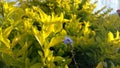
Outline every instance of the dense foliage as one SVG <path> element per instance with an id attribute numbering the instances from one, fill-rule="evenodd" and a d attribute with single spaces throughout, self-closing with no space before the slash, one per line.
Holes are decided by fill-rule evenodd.
<path id="1" fill-rule="evenodd" d="M 94 3 L 90 3 L 90 0 L 32 0 L 23 1 L 25 0 L 20 0 L 16 3 L 17 2 L 12 2 L 0 1 L 0 68 L 119 68 L 120 62 L 120 51 L 119 22 L 119 17 L 115 15 L 108 16 L 107 14 L 111 11 L 111 9 L 107 9 L 103 14 L 99 14 L 105 7 L 101 8 L 101 9 L 94 13 L 93 12 L 96 6 L 96 2 Z"/>

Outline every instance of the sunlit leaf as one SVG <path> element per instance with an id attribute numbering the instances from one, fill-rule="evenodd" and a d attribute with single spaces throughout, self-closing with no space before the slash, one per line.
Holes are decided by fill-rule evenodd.
<path id="1" fill-rule="evenodd" d="M 44 49 L 45 58 L 46 56 L 47 58 L 50 53 L 50 50 L 48 49 Z"/>
<path id="2" fill-rule="evenodd" d="M 44 54 L 43 56 L 43 52 L 39 51 L 38 50 L 38 54 L 43 58 Z"/>
<path id="3" fill-rule="evenodd" d="M 89 22 L 84 22 L 85 24 L 84 31 L 84 35 L 87 36 L 90 32 L 89 28 L 90 24 Z"/>
<path id="4" fill-rule="evenodd" d="M 116 39 L 119 39 L 119 32 L 117 30 L 116 35 Z"/>
<path id="5" fill-rule="evenodd" d="M 103 65 L 103 63 L 101 62 L 99 62 L 96 68 L 104 68 Z"/>
<path id="6" fill-rule="evenodd" d="M 63 41 L 64 39 L 64 37 L 60 36 L 56 37 L 53 37 L 50 42 L 49 45 L 49 47 L 51 47 Z"/>
<path id="7" fill-rule="evenodd" d="M 15 45 L 19 42 L 20 38 L 20 36 L 15 36 L 17 37 L 13 38 L 11 45 L 11 48 L 15 47 Z"/>
<path id="8" fill-rule="evenodd" d="M 60 56 L 56 56 L 54 59 L 54 61 L 58 61 L 57 62 L 61 61 L 65 61 L 65 59 L 64 58 Z"/>
<path id="9" fill-rule="evenodd" d="M 54 57 L 52 53 L 54 52 L 50 52 L 50 53 L 47 58 L 47 61 L 52 62 L 54 61 Z"/>
<path id="10" fill-rule="evenodd" d="M 5 38 L 1 38 L 0 40 L 4 43 L 6 47 L 10 48 L 10 40 Z"/>
<path id="11" fill-rule="evenodd" d="M 44 37 L 43 39 L 43 34 L 34 27 L 32 27 L 32 30 L 35 37 L 41 46 L 43 46 L 45 39 Z"/>
<path id="12" fill-rule="evenodd" d="M 43 29 L 42 33 L 43 31 L 43 36 L 45 40 L 54 30 L 54 24 L 51 25 L 45 25 L 44 24 Z"/>
<path id="13" fill-rule="evenodd" d="M 8 48 L 4 47 L 0 47 L 0 52 L 4 53 L 10 56 L 14 56 L 13 55 L 12 51 Z"/>
<path id="14" fill-rule="evenodd" d="M 30 68 L 40 68 L 44 67 L 42 63 L 36 63 L 32 65 L 31 64 Z"/>
<path id="15" fill-rule="evenodd" d="M 112 32 L 109 32 L 108 35 L 108 41 L 110 41 L 114 40 L 114 36 Z"/>
<path id="16" fill-rule="evenodd" d="M 11 25 L 10 27 L 6 28 L 3 33 L 3 36 L 7 38 L 8 38 L 8 37 L 10 34 L 13 28 Z"/>
<path id="17" fill-rule="evenodd" d="M 61 31 L 62 29 L 62 24 L 60 23 L 56 24 L 54 26 L 54 32 L 56 33 Z"/>
<path id="18" fill-rule="evenodd" d="M 2 28 L 0 28 L 0 41 L 5 44 L 6 47 L 10 48 L 10 40 L 4 37 L 2 36 L 4 36 L 2 32 Z"/>
<path id="19" fill-rule="evenodd" d="M 68 65 L 65 65 L 65 68 L 69 68 Z"/>
<path id="20" fill-rule="evenodd" d="M 67 33 L 63 28 L 62 31 L 59 33 L 64 36 L 68 34 Z"/>

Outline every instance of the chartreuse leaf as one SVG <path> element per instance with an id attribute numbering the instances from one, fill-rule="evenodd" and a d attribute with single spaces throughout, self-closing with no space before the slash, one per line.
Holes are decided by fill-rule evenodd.
<path id="1" fill-rule="evenodd" d="M 115 66 L 113 62 L 111 60 L 110 64 L 111 62 L 111 67 L 109 68 L 115 68 Z"/>
<path id="2" fill-rule="evenodd" d="M 38 50 L 38 54 L 43 58 L 43 52 L 39 51 Z"/>
<path id="3" fill-rule="evenodd" d="M 9 16 L 9 14 L 10 16 L 15 9 L 14 7 L 7 2 L 5 2 L 3 3 L 4 11 L 7 15 L 8 18 Z"/>
<path id="4" fill-rule="evenodd" d="M 116 68 L 120 68 L 119 64 L 118 66 L 117 64 Z"/>
<path id="5" fill-rule="evenodd" d="M 45 62 L 45 59 L 42 51 L 38 51 L 38 53 L 42 59 L 40 60 L 43 62 Z"/>
<path id="6" fill-rule="evenodd" d="M 63 41 L 64 37 L 62 36 L 56 36 L 58 37 L 53 37 L 50 42 L 49 45 L 51 47 Z"/>
<path id="7" fill-rule="evenodd" d="M 117 31 L 116 34 L 116 38 L 114 39 L 119 39 L 119 31 Z"/>
<path id="8" fill-rule="evenodd" d="M 54 31 L 52 31 L 56 33 L 62 30 L 62 23 L 57 23 L 59 24 L 55 24 L 54 27 Z"/>
<path id="9" fill-rule="evenodd" d="M 69 68 L 68 67 L 67 65 L 71 62 L 71 59 L 67 58 L 66 59 L 60 56 L 55 56 L 54 61 L 55 62 L 59 63 L 58 64 L 58 66 L 65 68 Z"/>
<path id="10" fill-rule="evenodd" d="M 43 31 L 42 31 L 44 39 L 48 37 L 50 33 L 51 34 L 53 32 L 54 28 L 54 24 L 49 24 L 51 25 L 43 25 Z"/>
<path id="11" fill-rule="evenodd" d="M 0 52 L 7 54 L 11 56 L 13 56 L 13 55 L 12 51 L 8 48 L 4 47 L 0 47 Z"/>
<path id="12" fill-rule="evenodd" d="M 56 56 L 54 59 L 54 61 L 58 62 L 61 61 L 65 61 L 65 59 L 64 58 L 60 56 Z"/>
<path id="13" fill-rule="evenodd" d="M 43 34 L 45 38 L 47 38 L 51 32 L 55 32 L 56 33 L 60 31 L 61 29 L 62 31 L 62 23 L 67 20 L 64 19 L 64 15 L 62 12 L 59 17 L 57 14 L 56 16 L 53 12 L 52 15 L 48 15 L 40 9 L 37 7 L 33 7 L 35 8 L 33 9 L 39 9 L 40 16 L 40 20 L 43 24 L 43 28 L 42 26 L 43 30 Z M 38 10 L 37 10 L 37 11 L 38 11 Z"/>
<path id="14" fill-rule="evenodd" d="M 47 61 L 52 62 L 54 61 L 54 58 L 52 53 L 51 51 L 47 58 Z"/>
<path id="15" fill-rule="evenodd" d="M 90 24 L 89 22 L 84 22 L 85 24 L 84 31 L 83 31 L 85 36 L 89 36 L 88 35 L 90 32 L 89 28 Z"/>
<path id="16" fill-rule="evenodd" d="M 31 59 L 27 58 L 25 60 L 25 68 L 29 68 L 30 64 L 30 60 Z"/>
<path id="17" fill-rule="evenodd" d="M 48 15 L 40 9 L 38 7 L 34 7 L 34 8 L 39 10 L 40 16 L 40 21 L 44 23 L 45 24 L 51 24 L 62 23 L 64 20 L 64 14 L 62 12 L 59 17 L 57 14 L 56 16 L 53 12 L 52 15 Z"/>
<path id="18" fill-rule="evenodd" d="M 36 63 L 32 65 L 31 64 L 30 68 L 44 68 L 43 64 L 41 63 Z"/>
<path id="19" fill-rule="evenodd" d="M 104 68 L 103 65 L 103 63 L 101 62 L 99 62 L 96 68 Z"/>
<path id="20" fill-rule="evenodd" d="M 0 41 L 2 41 L 5 45 L 6 47 L 10 48 L 10 40 L 5 38 L 1 38 Z"/>
<path id="21" fill-rule="evenodd" d="M 26 31 L 30 29 L 31 29 L 32 25 L 31 20 L 29 19 L 27 20 L 25 20 L 24 23 L 24 27 Z"/>
<path id="22" fill-rule="evenodd" d="M 66 30 L 62 29 L 60 33 L 62 36 L 66 36 L 67 34 Z"/>
<path id="23" fill-rule="evenodd" d="M 17 56 L 25 55 L 27 51 L 30 44 L 27 42 L 26 41 L 23 47 L 22 47 L 16 55 Z"/>
<path id="24" fill-rule="evenodd" d="M 40 14 L 40 21 L 44 23 L 45 24 L 49 24 L 49 23 L 51 20 L 51 16 L 44 13 L 40 8 L 36 7 L 34 7 L 34 9 L 38 9 Z"/>
<path id="25" fill-rule="evenodd" d="M 32 30 L 35 37 L 41 46 L 43 46 L 45 39 L 44 37 L 43 39 L 43 34 L 34 27 L 32 27 Z"/>
<path id="26" fill-rule="evenodd" d="M 21 38 L 21 36 L 19 35 L 17 36 L 12 39 L 11 48 L 14 48 L 17 43 L 18 43 Z"/>
<path id="27" fill-rule="evenodd" d="M 59 17 L 58 15 L 55 16 L 54 12 L 52 15 L 52 22 L 56 24 L 57 23 L 62 23 L 64 20 L 64 14 L 62 12 Z"/>
<path id="28" fill-rule="evenodd" d="M 5 36 L 7 39 L 10 34 L 13 28 L 14 27 L 10 26 L 8 27 L 4 30 L 3 34 L 4 38 Z"/>
<path id="29" fill-rule="evenodd" d="M 114 36 L 112 32 L 109 32 L 108 35 L 108 40 L 109 42 L 113 40 L 114 40 Z"/>
<path id="30" fill-rule="evenodd" d="M 10 48 L 10 40 L 6 38 L 2 37 L 4 36 L 2 32 L 2 28 L 0 28 L 0 41 L 5 44 L 6 47 Z"/>
<path id="31" fill-rule="evenodd" d="M 48 57 L 49 53 L 50 55 L 50 50 L 46 48 L 47 49 L 44 49 L 45 58 Z"/>

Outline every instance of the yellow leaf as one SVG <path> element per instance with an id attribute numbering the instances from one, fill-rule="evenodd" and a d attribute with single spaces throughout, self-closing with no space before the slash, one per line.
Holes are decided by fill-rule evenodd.
<path id="1" fill-rule="evenodd" d="M 119 32 L 117 30 L 116 35 L 116 39 L 119 39 Z"/>
<path id="2" fill-rule="evenodd" d="M 5 36 L 7 39 L 10 34 L 13 28 L 11 25 L 10 27 L 8 27 L 4 30 L 3 34 L 4 38 Z"/>
<path id="3" fill-rule="evenodd" d="M 69 68 L 68 65 L 65 65 L 65 68 Z"/>
<path id="4" fill-rule="evenodd" d="M 64 36 L 65 35 L 67 35 L 67 33 L 63 28 L 62 31 L 59 33 Z"/>
<path id="5" fill-rule="evenodd" d="M 41 46 L 43 46 L 45 39 L 43 38 L 43 34 L 34 27 L 32 27 L 32 30 L 35 37 Z"/>
<path id="6" fill-rule="evenodd" d="M 101 62 L 99 62 L 96 68 L 103 68 L 103 63 Z"/>
<path id="7" fill-rule="evenodd" d="M 4 43 L 6 47 L 10 48 L 10 40 L 1 36 L 0 37 L 0 41 Z"/>
<path id="8" fill-rule="evenodd" d="M 50 42 L 49 45 L 51 47 L 61 42 L 62 42 L 64 37 L 60 36 L 58 37 L 53 37 Z"/>
<path id="9" fill-rule="evenodd" d="M 48 34 L 52 34 L 50 33 L 54 31 L 54 24 L 50 25 L 44 25 L 43 28 L 43 37 L 46 38 L 50 35 Z"/>
<path id="10" fill-rule="evenodd" d="M 59 18 L 59 21 L 62 22 L 63 22 L 64 16 L 64 14 L 62 12 Z"/>
<path id="11" fill-rule="evenodd" d="M 15 47 L 15 45 L 19 42 L 20 38 L 20 36 L 15 36 L 17 37 L 13 38 L 11 45 L 11 48 Z"/>
<path id="12" fill-rule="evenodd" d="M 54 27 L 54 32 L 56 33 L 61 31 L 62 29 L 62 23 L 57 23 L 59 24 L 55 24 Z"/>
<path id="13" fill-rule="evenodd" d="M 50 52 L 49 51 L 51 50 L 47 49 L 44 49 L 45 58 L 46 56 L 47 58 Z"/>
<path id="14" fill-rule="evenodd" d="M 108 40 L 109 42 L 113 40 L 114 40 L 114 36 L 112 32 L 109 32 L 108 35 Z"/>

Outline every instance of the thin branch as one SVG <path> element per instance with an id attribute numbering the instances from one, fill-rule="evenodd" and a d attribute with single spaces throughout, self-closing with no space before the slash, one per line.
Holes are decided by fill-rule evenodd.
<path id="1" fill-rule="evenodd" d="M 80 68 L 78 66 L 78 63 L 76 61 L 74 56 L 75 56 L 73 52 L 73 48 L 71 51 L 73 60 L 75 64 L 76 68 Z"/>

